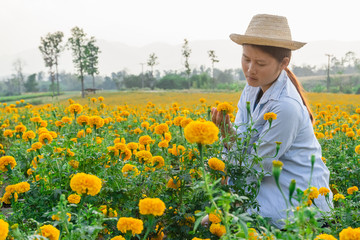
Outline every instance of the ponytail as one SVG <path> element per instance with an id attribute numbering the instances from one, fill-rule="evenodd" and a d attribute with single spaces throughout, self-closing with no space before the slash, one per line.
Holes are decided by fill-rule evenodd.
<path id="1" fill-rule="evenodd" d="M 306 107 L 308 111 L 309 115 L 310 118 L 312 123 L 314 123 L 314 117 L 312 113 L 311 109 L 304 95 L 304 91 L 305 92 L 301 84 L 298 80 L 293 72 L 287 67 L 286 66 L 285 70 L 288 76 L 293 84 L 296 88 L 301 97 L 303 103 Z"/>

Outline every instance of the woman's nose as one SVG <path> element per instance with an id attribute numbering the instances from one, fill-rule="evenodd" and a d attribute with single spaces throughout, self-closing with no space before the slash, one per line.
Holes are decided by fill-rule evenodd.
<path id="1" fill-rule="evenodd" d="M 253 63 L 249 63 L 248 68 L 248 72 L 251 73 L 256 73 L 256 71 L 255 67 Z"/>

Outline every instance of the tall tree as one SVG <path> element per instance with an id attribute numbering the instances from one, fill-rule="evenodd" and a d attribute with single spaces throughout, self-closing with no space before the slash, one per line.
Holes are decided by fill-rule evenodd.
<path id="1" fill-rule="evenodd" d="M 60 88 L 58 74 L 58 66 L 60 53 L 64 50 L 64 46 L 61 44 L 63 40 L 64 34 L 60 31 L 58 31 L 54 33 L 48 33 L 45 37 L 41 37 L 41 45 L 39 46 L 39 50 L 40 50 L 43 56 L 43 58 L 45 62 L 45 66 L 49 68 L 49 72 L 52 84 L 51 85 L 54 96 L 55 87 L 54 83 L 56 78 L 57 86 L 57 93 L 59 96 L 60 92 Z M 52 68 L 55 67 L 55 69 Z"/>
<path id="2" fill-rule="evenodd" d="M 86 73 L 87 63 L 87 55 L 86 55 L 88 40 L 86 37 L 86 35 L 82 29 L 78 27 L 75 27 L 71 29 L 71 34 L 72 36 L 68 39 L 69 45 L 70 43 L 70 48 L 72 51 L 73 58 L 73 62 L 78 73 L 78 76 L 81 82 L 81 86 L 82 98 L 86 97 L 85 96 L 84 87 L 84 73 Z"/>
<path id="3" fill-rule="evenodd" d="M 26 93 L 27 92 L 38 92 L 38 87 L 37 89 L 38 83 L 36 81 L 36 76 L 37 74 L 35 73 L 28 76 L 27 80 L 24 85 Z"/>
<path id="4" fill-rule="evenodd" d="M 188 85 L 188 89 L 190 89 L 191 85 L 190 79 L 190 75 L 191 71 L 190 66 L 188 61 L 191 53 L 191 50 L 188 44 L 188 40 L 186 39 L 184 39 L 184 43 L 182 47 L 182 55 L 184 56 L 185 60 L 184 64 L 185 68 L 185 72 L 187 77 Z"/>
<path id="5" fill-rule="evenodd" d="M 155 65 L 159 64 L 157 60 L 158 58 L 155 53 L 151 53 L 149 56 L 149 58 L 147 62 L 147 65 L 151 68 L 150 73 L 150 80 L 151 78 L 150 85 L 151 89 L 153 90 L 155 86 L 155 80 L 153 74 L 153 69 Z"/>
<path id="6" fill-rule="evenodd" d="M 95 88 L 95 74 L 97 74 L 99 73 L 98 68 L 98 56 L 101 51 L 100 51 L 98 46 L 95 45 L 96 41 L 94 37 L 91 37 L 87 44 L 85 49 L 86 61 L 87 64 L 86 65 L 85 72 L 91 76 L 92 76 L 93 84 L 93 88 Z"/>
<path id="7" fill-rule="evenodd" d="M 210 59 L 212 63 L 212 82 L 213 80 L 212 87 L 214 91 L 215 85 L 214 70 L 214 64 L 220 61 L 218 60 L 214 50 L 209 50 L 208 53 Z"/>
<path id="8" fill-rule="evenodd" d="M 18 94 L 20 94 L 21 96 L 22 91 L 22 87 L 24 83 L 24 77 L 25 79 L 23 72 L 23 68 L 25 64 L 21 59 L 16 59 L 14 63 L 13 64 L 14 69 L 16 73 L 15 78 L 16 85 L 18 86 Z"/>

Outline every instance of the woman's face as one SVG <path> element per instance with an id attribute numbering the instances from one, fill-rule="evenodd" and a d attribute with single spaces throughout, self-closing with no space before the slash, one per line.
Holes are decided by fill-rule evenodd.
<path id="1" fill-rule="evenodd" d="M 289 58 L 285 57 L 280 64 L 277 60 L 267 53 L 264 52 L 258 48 L 251 45 L 244 45 L 243 47 L 242 64 L 242 68 L 246 77 L 246 79 L 249 85 L 255 87 L 260 87 L 264 93 L 272 84 L 277 78 L 281 72 L 289 63 Z"/>

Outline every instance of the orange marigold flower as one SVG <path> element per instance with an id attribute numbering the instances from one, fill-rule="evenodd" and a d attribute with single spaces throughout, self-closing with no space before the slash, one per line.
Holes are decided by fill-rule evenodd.
<path id="1" fill-rule="evenodd" d="M 138 159 L 140 163 L 143 163 L 152 164 L 152 156 L 151 152 L 144 150 L 140 150 L 142 151 L 138 151 L 135 155 Z"/>
<path id="2" fill-rule="evenodd" d="M 8 129 L 4 131 L 3 136 L 6 137 L 13 137 L 13 131 L 9 129 Z"/>
<path id="3" fill-rule="evenodd" d="M 161 156 L 154 156 L 152 159 L 154 165 L 156 165 L 156 168 L 160 168 L 164 166 L 165 166 L 165 162 L 163 157 Z"/>
<path id="4" fill-rule="evenodd" d="M 139 139 L 139 144 L 146 145 L 151 144 L 149 143 L 153 143 L 153 141 L 149 135 L 144 135 L 146 136 L 141 136 Z"/>
<path id="5" fill-rule="evenodd" d="M 11 169 L 15 169 L 14 168 L 17 164 L 14 157 L 10 156 L 4 156 L 0 158 L 0 170 L 4 172 L 9 170 L 8 169 L 7 166 L 9 165 Z"/>
<path id="6" fill-rule="evenodd" d="M 20 125 L 15 126 L 15 132 L 25 132 L 27 128 L 25 128 L 27 127 L 21 124 L 18 124 Z"/>
<path id="7" fill-rule="evenodd" d="M 218 223 L 217 224 L 213 223 L 214 224 L 211 224 L 210 228 L 210 232 L 215 235 L 219 237 L 223 236 L 226 232 L 225 226 L 222 225 Z"/>
<path id="8" fill-rule="evenodd" d="M 76 192 L 80 195 L 83 194 L 87 194 L 93 196 L 94 196 L 100 192 L 102 185 L 101 179 L 94 175 L 83 173 L 76 173 L 78 174 L 74 175 L 70 181 L 70 186 L 72 190 Z"/>
<path id="9" fill-rule="evenodd" d="M 78 117 L 77 118 L 76 120 L 79 125 L 84 126 L 88 124 L 89 124 L 89 117 L 85 115 L 82 115 Z"/>
<path id="10" fill-rule="evenodd" d="M 315 187 L 311 187 L 310 190 L 308 189 L 305 190 L 304 193 L 305 196 L 308 196 L 308 200 L 312 200 L 313 199 L 318 198 L 319 192 L 317 188 Z"/>
<path id="11" fill-rule="evenodd" d="M 131 172 L 133 173 L 133 176 L 136 176 L 140 174 L 140 173 L 136 167 L 137 166 L 135 166 L 131 164 L 125 164 L 122 169 L 123 176 L 128 177 L 130 171 Z"/>
<path id="12" fill-rule="evenodd" d="M 221 160 L 220 160 L 217 158 L 212 158 L 208 160 L 208 164 L 211 169 L 218 171 L 223 171 L 224 173 L 225 167 L 225 163 Z"/>
<path id="13" fill-rule="evenodd" d="M 37 136 L 36 135 L 33 131 L 29 130 L 31 131 L 27 131 L 23 133 L 22 138 L 23 139 L 26 141 L 29 141 L 29 139 L 33 139 Z"/>
<path id="14" fill-rule="evenodd" d="M 233 113 L 234 109 L 234 108 L 231 104 L 227 102 L 224 102 L 217 105 L 217 111 L 227 113 L 225 114 Z"/>
<path id="15" fill-rule="evenodd" d="M 333 198 L 334 201 L 339 201 L 341 199 L 345 199 L 344 195 L 337 193 L 339 194 L 335 194 Z"/>
<path id="16" fill-rule="evenodd" d="M 111 240 L 127 240 L 125 238 L 119 235 L 120 236 L 116 236 L 110 239 Z"/>
<path id="17" fill-rule="evenodd" d="M 117 229 L 123 233 L 125 234 L 129 231 L 131 232 L 134 237 L 135 235 L 136 234 L 141 234 L 141 233 L 143 230 L 143 222 L 142 220 L 130 217 L 121 217 L 118 222 L 117 225 Z"/>
<path id="18" fill-rule="evenodd" d="M 70 117 L 65 116 L 60 120 L 64 123 L 66 123 L 71 124 L 72 120 Z"/>
<path id="19" fill-rule="evenodd" d="M 353 229 L 352 227 L 348 227 L 348 228 L 342 230 L 339 234 L 339 239 L 342 240 L 355 240 L 360 239 L 360 228 L 357 228 Z"/>
<path id="20" fill-rule="evenodd" d="M 175 117 L 173 121 L 174 125 L 179 126 L 181 125 L 181 122 L 184 118 L 184 116 L 177 116 L 179 117 Z"/>
<path id="21" fill-rule="evenodd" d="M 276 114 L 272 112 L 267 112 L 269 113 L 265 113 L 264 116 L 264 120 L 271 120 L 269 119 L 273 120 L 277 119 L 277 114 Z"/>
<path id="22" fill-rule="evenodd" d="M 352 186 L 354 187 L 351 187 L 347 189 L 347 193 L 351 195 L 356 191 L 358 191 L 358 187 L 356 186 Z"/>
<path id="23" fill-rule="evenodd" d="M 321 235 L 317 235 L 315 239 L 316 240 L 337 240 L 336 238 L 331 235 L 325 234 L 319 234 Z"/>
<path id="24" fill-rule="evenodd" d="M 88 123 L 92 128 L 96 127 L 96 129 L 97 129 L 103 126 L 104 124 L 104 120 L 99 116 L 93 116 L 89 117 L 89 123 Z"/>
<path id="25" fill-rule="evenodd" d="M 76 194 L 73 194 L 69 195 L 67 199 L 69 203 L 76 204 L 78 204 L 80 202 L 81 198 L 81 196 Z"/>
<path id="26" fill-rule="evenodd" d="M 82 112 L 83 110 L 83 109 L 82 105 L 78 104 L 71 104 L 68 108 L 69 112 L 74 114 L 78 114 Z"/>
<path id="27" fill-rule="evenodd" d="M 167 184 L 167 187 L 170 188 L 177 189 L 181 186 L 181 182 L 177 176 L 172 177 L 174 178 L 170 178 Z"/>
<path id="28" fill-rule="evenodd" d="M 51 134 L 49 133 L 43 133 L 39 135 L 39 143 L 40 141 L 43 145 L 50 144 L 52 142 L 53 138 Z"/>
<path id="29" fill-rule="evenodd" d="M 0 220 L 0 240 L 5 240 L 7 238 L 9 230 L 9 224 L 3 220 L 1 218 Z"/>
<path id="30" fill-rule="evenodd" d="M 144 198 L 146 199 L 141 199 L 139 202 L 139 208 L 140 214 L 145 215 L 150 215 L 159 216 L 163 215 L 164 212 L 166 207 L 163 201 L 158 198 Z"/>
<path id="31" fill-rule="evenodd" d="M 189 123 L 193 121 L 191 118 L 185 118 L 181 120 L 180 125 L 182 128 L 185 128 Z"/>
<path id="32" fill-rule="evenodd" d="M 325 187 L 321 187 L 320 189 L 319 187 L 319 194 L 325 196 L 331 191 L 329 189 Z"/>
<path id="33" fill-rule="evenodd" d="M 211 144 L 218 140 L 218 136 L 219 130 L 216 125 L 212 122 L 208 121 L 200 122 L 202 121 L 194 121 L 190 123 L 189 123 L 184 130 L 185 137 L 188 142 L 192 143 L 196 143 L 204 145 L 205 144 Z"/>
<path id="34" fill-rule="evenodd" d="M 39 233 L 43 236 L 49 239 L 50 240 L 58 240 L 60 235 L 60 231 L 56 228 L 51 225 L 45 225 L 41 227 L 40 228 Z"/>
<path id="35" fill-rule="evenodd" d="M 358 154 L 360 154 L 360 145 L 357 145 L 355 148 L 355 152 Z"/>
<path id="36" fill-rule="evenodd" d="M 43 146 L 41 142 L 36 142 L 34 143 L 33 143 L 31 147 L 33 150 L 37 150 L 42 148 L 42 146 Z"/>
<path id="37" fill-rule="evenodd" d="M 167 148 L 169 146 L 169 142 L 165 140 L 162 141 L 158 143 L 158 147 L 163 148 Z"/>
<path id="38" fill-rule="evenodd" d="M 163 123 L 158 125 L 155 127 L 155 133 L 161 135 L 162 135 L 169 131 L 169 128 L 167 124 Z"/>

